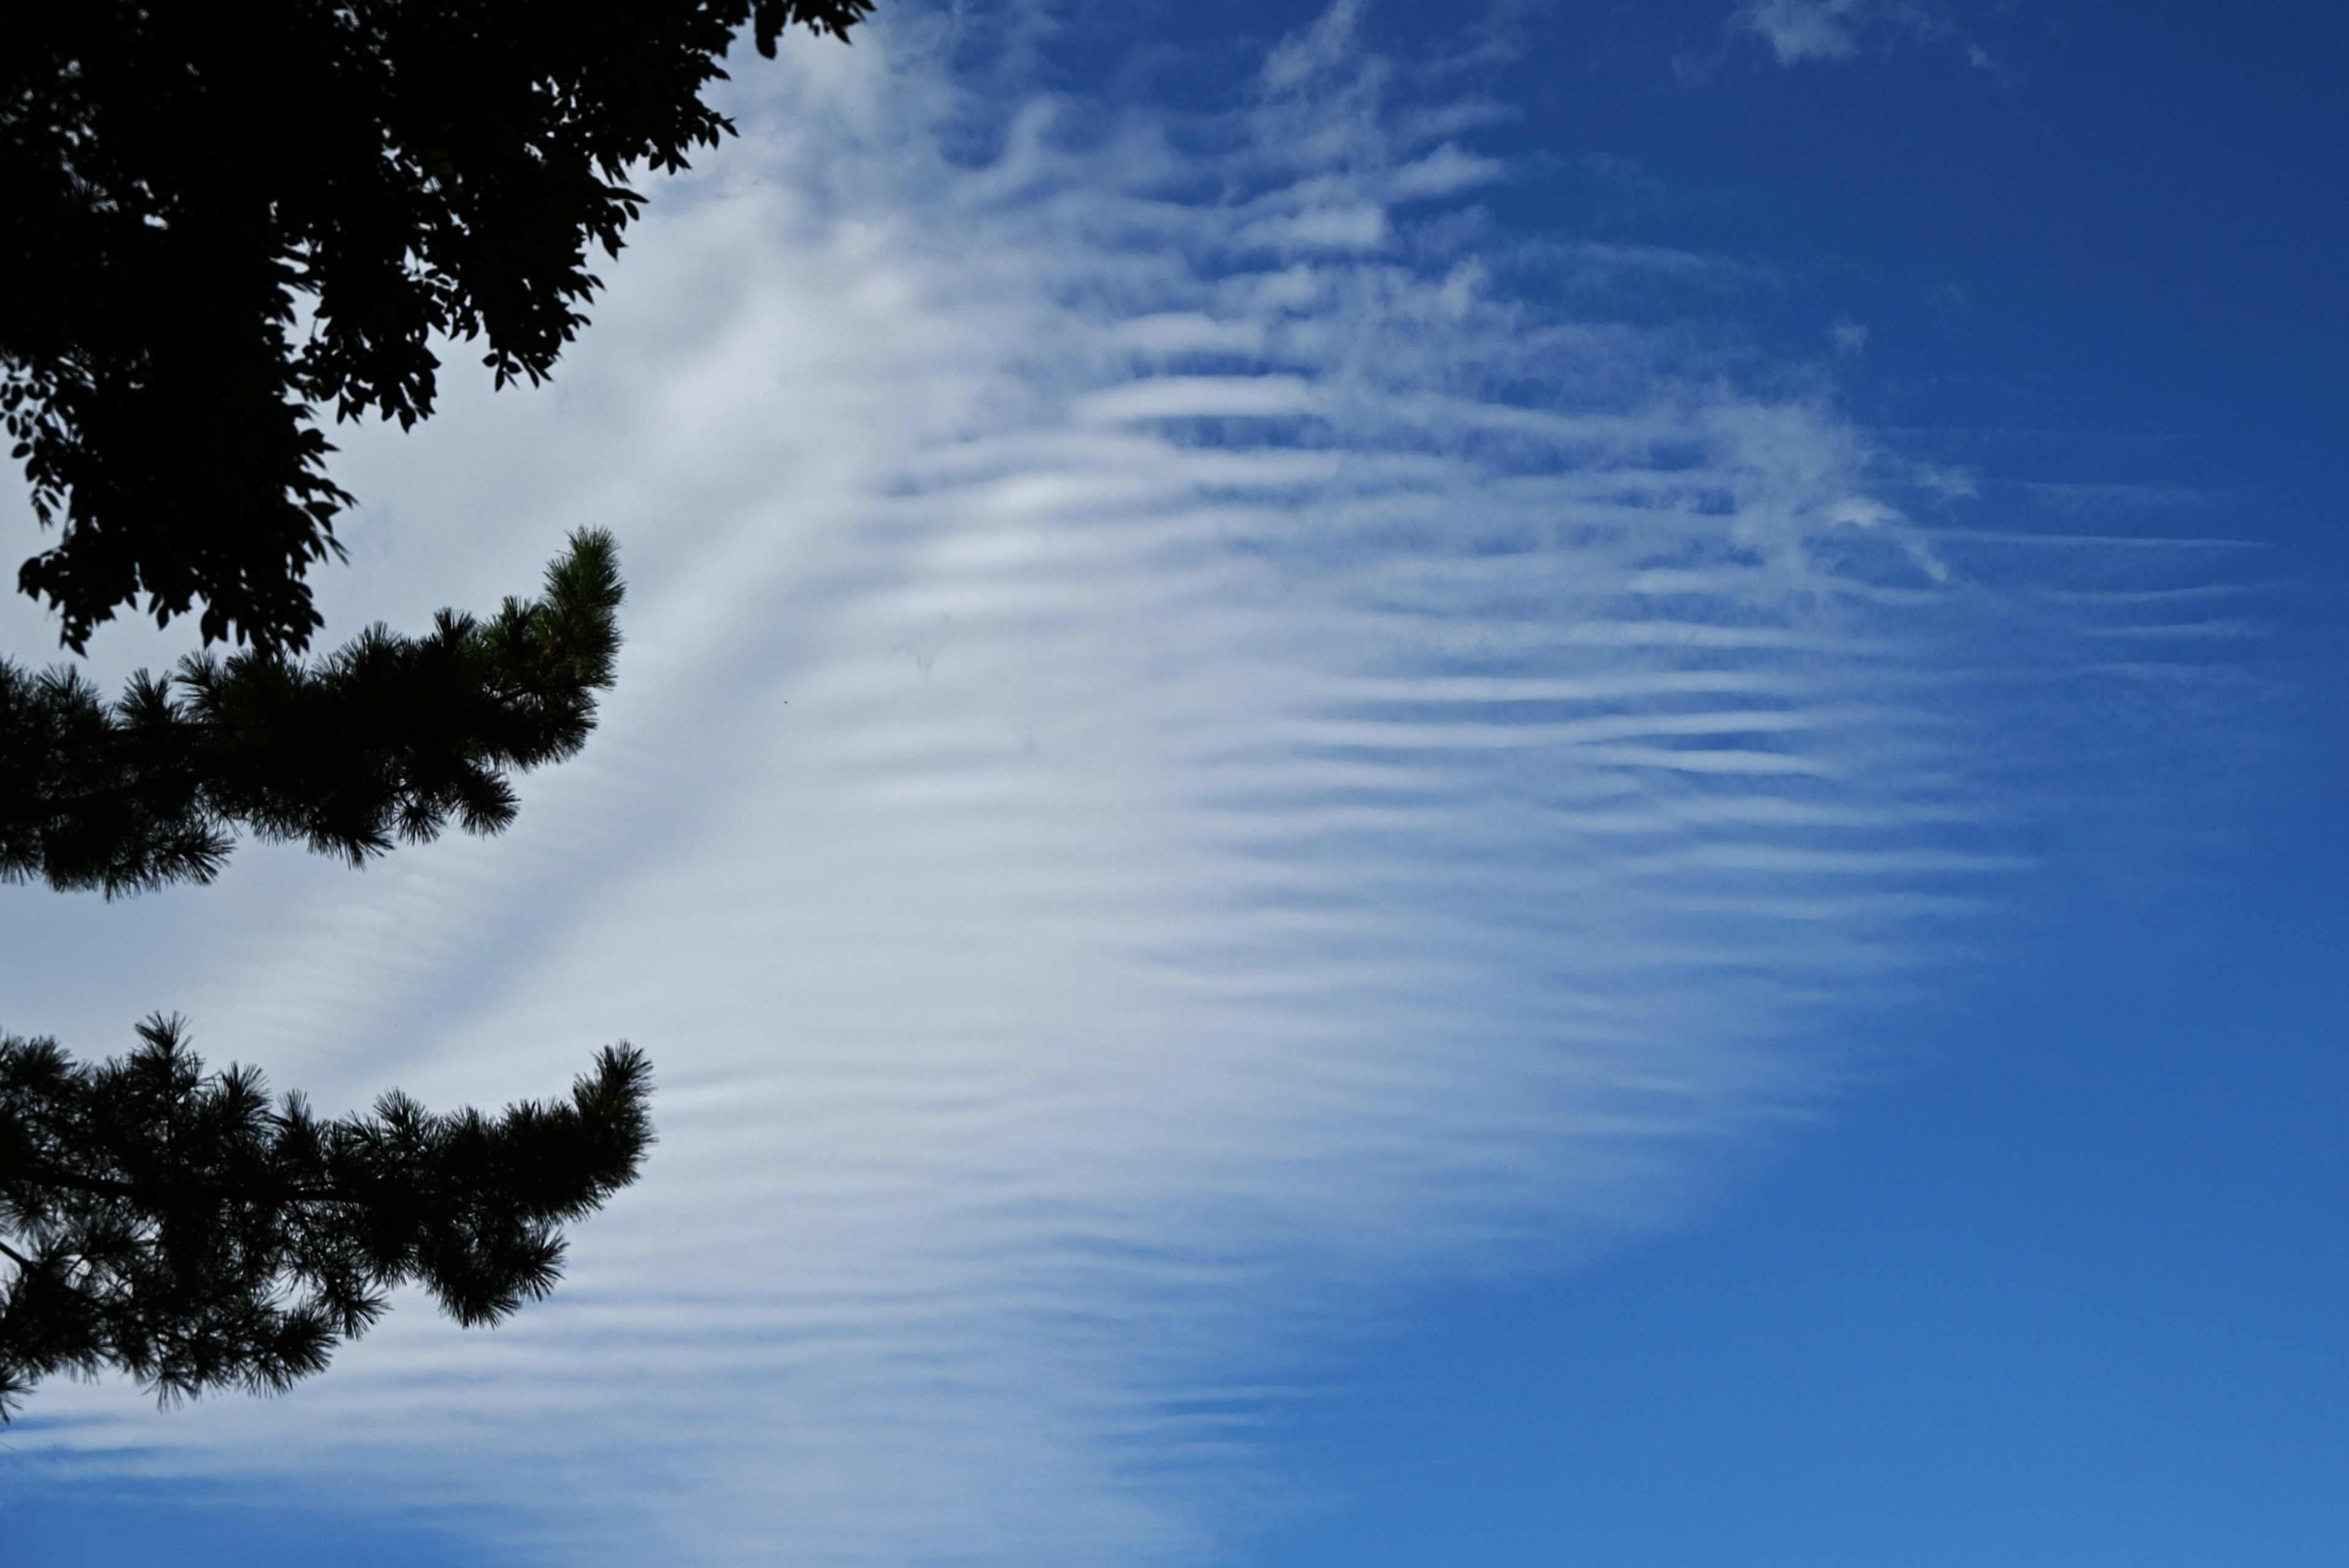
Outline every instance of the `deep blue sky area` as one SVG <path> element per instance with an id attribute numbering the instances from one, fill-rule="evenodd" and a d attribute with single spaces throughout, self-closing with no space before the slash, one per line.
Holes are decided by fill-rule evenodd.
<path id="1" fill-rule="evenodd" d="M 2046 4 L 1948 11 L 1990 59 L 1974 65 L 1960 41 L 1870 34 L 1858 58 L 1780 66 L 1754 43 L 1729 47 L 1703 6 L 1566 7 L 1508 71 L 1523 144 L 1559 154 L 1552 181 L 1522 180 L 1496 202 L 1511 223 L 1692 248 L 1770 267 L 1735 318 L 1774 348 L 1799 353 L 1839 318 L 1868 327 L 1865 352 L 1837 374 L 1850 411 L 1907 452 L 1942 453 L 1982 474 L 1984 508 L 2021 483 L 2140 485 L 2174 494 L 2106 503 L 2098 531 L 2257 540 L 2273 637 L 2246 657 L 2281 684 L 2282 744 L 2215 784 L 2197 815 L 2111 824 L 2101 867 L 2071 867 L 2048 942 L 1982 992 L 1904 1023 L 1932 1064 L 1861 1092 L 1694 1224 L 1556 1280 L 1438 1300 L 1309 1428 L 1342 1501 L 1251 1553 L 1263 1565 L 1573 1564 L 1589 1567 L 2334 1564 L 2349 1559 L 2349 916 L 2341 580 L 2349 558 L 2349 306 L 2344 306 L 2349 10 L 2317 5 Z"/>
<path id="2" fill-rule="evenodd" d="M 2063 802 L 2077 831 L 2028 897 L 2037 937 L 1849 1044 L 1892 1066 L 1746 1160 L 1684 1225 L 1628 1241 L 1576 1271 L 1425 1298 L 1271 1432 L 1317 1503 L 1232 1548 L 1241 1568 L 2323 1568 L 2349 1562 L 2349 644 L 2340 636 L 2349 570 L 2348 5 L 2053 0 L 1924 5 L 1944 26 L 1860 25 L 1853 57 L 1786 63 L 1729 25 L 1726 0 L 1518 6 L 1506 57 L 1404 91 L 1473 89 L 1516 113 L 1472 134 L 1516 171 L 1485 199 L 1497 229 L 1520 238 L 1684 248 L 1738 268 L 1711 326 L 1775 362 L 1801 361 L 1888 450 L 1970 468 L 1980 488 L 1943 521 L 2249 541 L 2265 634 L 2223 652 L 2250 672 L 2242 730 L 2168 806 Z M 182 1505 L 167 1487 L 127 1501 L 27 1485 L 0 1495 L 0 1556 L 27 1563 L 473 1563 L 458 1539 L 341 1514 L 294 1520 Z M 1319 8 L 1201 1 L 1071 25 L 1043 66 L 1072 89 L 1110 65 L 1164 98 L 1229 96 L 1207 37 L 1277 37 Z M 1403 59 L 1464 47 L 1454 5 L 1385 4 L 1366 11 L 1367 43 Z M 1836 350 L 1837 323 L 1865 327 L 1865 347 Z"/>
<path id="3" fill-rule="evenodd" d="M 12 1561 L 57 1564 L 178 1564 L 191 1568 L 227 1568 L 233 1564 L 333 1564 L 337 1568 L 485 1568 L 500 1560 L 453 1531 L 342 1508 L 310 1510 L 277 1498 L 264 1503 L 217 1501 L 207 1490 L 164 1485 L 133 1488 L 109 1485 L 83 1488 L 40 1486 L 36 1496 L 0 1497 L 0 1519 Z"/>
<path id="4" fill-rule="evenodd" d="M 1632 1568 L 1845 1564 L 2320 1568 L 2349 1549 L 2349 1228 L 2343 1018 L 2349 993 L 2339 790 L 2329 783 L 2261 799 L 2273 815 L 2168 883 L 2174 901 L 2148 907 L 2116 887 L 2081 889 L 2062 940 L 1952 1015 L 1910 1021 L 1937 1060 L 1786 1137 L 1761 1179 L 1715 1204 L 1700 1222 L 1555 1280 L 1436 1300 L 1308 1426 L 1308 1440 L 1343 1501 L 1263 1543 L 1246 1562 L 1306 1567 L 1450 1563 Z"/>
<path id="5" fill-rule="evenodd" d="M 1516 169 L 1488 203 L 1512 234 L 1678 247 L 1767 274 L 1722 306 L 1739 328 L 1780 353 L 1821 356 L 1838 320 L 1868 328 L 1866 353 L 1843 374 L 1852 412 L 1877 428 L 1936 430 L 1951 440 L 2033 439 L 2034 477 L 2193 485 L 2235 500 L 2230 526 L 2338 564 L 2340 505 L 2328 458 L 2349 412 L 2349 311 L 2337 261 L 2349 239 L 2349 183 L 2333 176 L 2349 129 L 2339 62 L 2349 54 L 2349 9 L 2315 4 L 1961 3 L 1920 8 L 1949 18 L 1944 36 L 1858 26 L 1855 57 L 1779 64 L 1760 39 L 1733 32 L 1722 4 L 1662 0 L 1659 4 L 1526 5 L 1500 28 L 1507 62 L 1442 73 L 1427 91 L 1474 82 L 1513 117 L 1478 134 Z M 1456 7 L 1392 3 L 1366 9 L 1365 36 L 1400 60 L 1421 63 L 1437 40 L 1460 49 Z M 1188 6 L 1259 38 L 1307 18 L 1314 7 Z M 1168 71 L 1206 98 L 1213 81 Z"/>

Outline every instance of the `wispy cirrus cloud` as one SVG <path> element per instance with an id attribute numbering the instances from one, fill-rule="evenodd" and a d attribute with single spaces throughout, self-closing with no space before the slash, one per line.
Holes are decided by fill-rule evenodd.
<path id="1" fill-rule="evenodd" d="M 1732 25 L 1765 41 L 1780 64 L 1845 60 L 1859 56 L 1871 40 L 1957 43 L 1976 67 L 1990 65 L 1990 57 L 1977 43 L 1966 38 L 1943 8 L 1926 0 L 1742 0 Z"/>
<path id="2" fill-rule="evenodd" d="M 463 397 L 416 437 L 353 441 L 354 488 L 379 503 L 334 624 L 512 589 L 579 524 L 619 532 L 633 583 L 623 681 L 589 754 L 532 784 L 514 834 L 406 853 L 363 877 L 251 851 L 224 888 L 140 910 L 155 940 L 111 966 L 49 958 L 98 916 L 23 932 L 11 1027 L 57 1028 L 83 1050 L 150 1005 L 187 1006 L 212 1054 L 261 1061 L 332 1106 L 396 1081 L 432 1103 L 542 1092 L 620 1034 L 659 1064 L 662 1141 L 646 1181 L 583 1231 L 564 1292 L 493 1334 L 460 1334 L 416 1303 L 285 1401 L 213 1401 L 160 1422 L 127 1390 L 47 1389 L 19 1439 L 78 1468 L 285 1477 L 484 1511 L 518 1555 L 716 1563 L 1200 1561 L 1247 1499 L 1260 1417 L 1321 1354 L 1426 1283 L 1553 1263 L 1680 1210 L 1723 1149 L 1828 1094 L 1852 1061 L 1838 1027 L 1938 967 L 1950 937 L 2020 865 L 1986 688 L 2085 627 L 2164 624 L 2177 607 L 2002 597 L 1973 566 L 2000 539 L 1936 537 L 1897 509 L 1900 473 L 1816 394 L 1752 391 L 1680 335 L 1541 311 L 1511 294 L 1495 240 L 1433 219 L 1503 172 L 1434 118 L 1394 113 L 1340 12 L 1274 52 L 1246 103 L 1208 121 L 1066 99 L 977 100 L 935 18 L 744 74 L 743 139 L 658 202 L 554 390 Z M 969 119 L 1000 115 L 997 151 L 957 159 Z"/>

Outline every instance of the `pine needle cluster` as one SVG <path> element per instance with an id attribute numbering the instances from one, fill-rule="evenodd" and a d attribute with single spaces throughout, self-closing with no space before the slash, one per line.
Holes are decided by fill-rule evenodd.
<path id="1" fill-rule="evenodd" d="M 261 1074 L 244 1066 L 208 1075 L 176 1018 L 145 1022 L 137 1051 L 98 1065 L 75 1064 L 51 1040 L 0 1039 L 0 1253 L 15 1269 L 0 1293 L 0 1419 L 44 1376 L 125 1370 L 168 1402 L 226 1386 L 271 1393 L 324 1367 L 336 1344 L 360 1334 L 382 1314 L 390 1290 L 418 1282 L 460 1324 L 493 1324 L 553 1289 L 564 1254 L 560 1225 L 585 1216 L 634 1179 L 652 1137 L 647 1060 L 629 1046 L 606 1047 L 564 1103 L 517 1103 L 494 1118 L 471 1109 L 435 1116 L 397 1091 L 381 1096 L 371 1114 L 321 1121 L 298 1094 L 273 1102 Z"/>
<path id="2" fill-rule="evenodd" d="M 306 664 L 266 649 L 190 656 L 168 680 L 140 672 L 110 705 L 70 667 L 33 675 L 0 659 L 0 879 L 116 895 L 215 877 L 240 826 L 266 840 L 295 840 L 357 866 L 402 842 L 430 841 L 452 820 L 468 833 L 495 834 L 512 821 L 517 803 L 507 775 L 574 755 L 594 728 L 596 693 L 612 686 L 619 643 L 616 613 L 624 594 L 613 536 L 595 529 L 575 534 L 536 600 L 510 599 L 487 621 L 444 609 L 429 635 L 410 639 L 377 625 L 330 656 Z"/>

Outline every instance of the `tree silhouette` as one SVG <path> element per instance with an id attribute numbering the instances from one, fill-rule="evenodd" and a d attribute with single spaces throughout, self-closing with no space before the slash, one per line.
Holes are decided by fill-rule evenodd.
<path id="1" fill-rule="evenodd" d="M 434 410 L 440 348 L 474 344 L 497 384 L 542 379 L 584 324 L 593 248 L 613 256 L 644 204 L 634 173 L 677 171 L 733 127 L 702 99 L 744 27 L 765 56 L 793 26 L 845 40 L 872 0 L 80 0 L 15 15 L 0 61 L 0 410 L 49 544 L 19 569 L 19 589 L 49 606 L 71 652 L 125 608 L 164 626 L 193 615 L 203 648 L 165 678 L 141 672 L 110 702 L 70 667 L 34 673 L 0 659 L 0 880 L 119 896 L 216 877 L 241 831 L 360 863 L 447 827 L 494 835 L 515 815 L 510 775 L 577 753 L 614 675 L 622 587 L 610 535 L 576 534 L 540 596 L 481 618 L 445 610 L 420 638 L 377 627 L 318 659 L 309 567 L 341 552 L 333 524 L 353 498 L 329 478 L 319 410 L 415 422 Z M 125 1371 L 168 1400 L 218 1387 L 283 1388 L 379 1316 L 388 1289 L 420 1282 L 461 1324 L 494 1322 L 554 1285 L 563 1231 L 634 1179 L 651 1137 L 648 1064 L 631 1046 L 607 1047 L 567 1102 L 433 1116 L 393 1092 L 368 1115 L 320 1121 L 296 1094 L 272 1100 L 254 1069 L 206 1073 L 178 1020 L 155 1017 L 125 1058 L 82 1065 L 47 1039 L 0 1038 L 0 1417 L 45 1376 Z"/>
<path id="2" fill-rule="evenodd" d="M 42 520 L 63 524 L 57 544 L 24 564 L 19 587 L 58 609 L 66 645 L 79 652 L 95 627 L 140 598 L 160 624 L 199 607 L 203 639 L 302 649 L 319 623 L 304 576 L 335 548 L 332 519 L 352 499 L 326 476 L 315 407 L 412 421 L 430 414 L 437 392 L 435 337 L 479 341 L 498 383 L 542 378 L 583 323 L 591 245 L 613 255 L 645 200 L 626 181 L 631 166 L 674 171 L 731 126 L 699 97 L 746 20 L 764 55 L 791 24 L 844 36 L 872 0 L 76 0 L 13 15 L 0 75 L 0 400 Z"/>
<path id="3" fill-rule="evenodd" d="M 313 665 L 261 650 L 190 655 L 169 680 L 140 673 L 110 706 L 71 668 L 31 675 L 0 659 L 0 878 L 118 894 L 212 878 L 227 857 L 235 826 L 362 864 L 399 840 L 428 842 L 454 816 L 468 832 L 493 834 L 512 821 L 516 803 L 504 774 L 569 757 L 583 746 L 595 722 L 595 692 L 612 685 L 619 642 L 616 614 L 623 595 L 613 536 L 601 530 L 575 534 L 568 554 L 549 567 L 543 598 L 508 601 L 489 622 L 443 610 L 429 636 L 412 639 L 378 626 Z"/>
<path id="4" fill-rule="evenodd" d="M 49 1374 L 124 1369 L 171 1400 L 228 1386 L 273 1392 L 324 1367 L 337 1339 L 358 1335 L 382 1314 L 388 1289 L 418 1281 L 462 1324 L 492 1324 L 548 1292 L 560 1275 L 562 1222 L 581 1218 L 633 1179 L 650 1137 L 647 1059 L 629 1047 L 606 1048 L 564 1105 L 516 1104 L 494 1120 L 471 1109 L 437 1116 L 394 1091 L 368 1115 L 320 1122 L 297 1094 L 273 1103 L 257 1071 L 240 1067 L 210 1075 L 183 1042 L 181 1021 L 157 1017 L 140 1026 L 140 1049 L 97 1067 L 72 1064 L 51 1040 L 0 1039 L 0 1252 L 16 1270 L 0 1312 L 0 1409 Z"/>

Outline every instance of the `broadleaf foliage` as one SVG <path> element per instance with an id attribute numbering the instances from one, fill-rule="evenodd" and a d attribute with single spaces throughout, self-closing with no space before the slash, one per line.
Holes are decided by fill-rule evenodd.
<path id="1" fill-rule="evenodd" d="M 0 61 L 0 408 L 41 519 L 63 533 L 20 570 L 19 587 L 59 611 L 65 646 L 81 652 L 95 628 L 140 598 L 159 625 L 198 608 L 202 639 L 300 651 L 321 623 L 304 576 L 337 546 L 332 522 L 353 498 L 327 477 L 316 409 L 412 421 L 431 413 L 437 392 L 436 339 L 477 341 L 498 382 L 541 379 L 584 323 L 591 247 L 613 255 L 644 203 L 630 170 L 676 171 L 732 128 L 701 96 L 745 23 L 764 55 L 791 26 L 845 38 L 870 0 L 76 0 L 13 9 Z"/>

